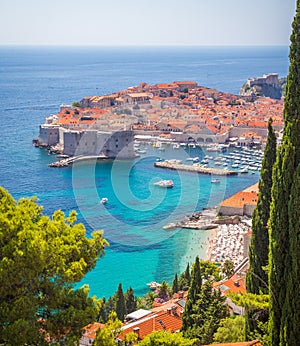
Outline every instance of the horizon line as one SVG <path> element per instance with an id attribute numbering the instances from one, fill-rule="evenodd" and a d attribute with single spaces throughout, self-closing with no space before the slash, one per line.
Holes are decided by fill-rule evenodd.
<path id="1" fill-rule="evenodd" d="M 267 47 L 265 48 L 274 47 L 289 47 L 290 44 L 286 45 L 280 44 L 248 44 L 250 45 L 242 44 L 231 44 L 227 45 L 223 44 L 213 44 L 209 45 L 193 44 L 179 44 L 175 45 L 171 44 L 162 45 L 164 44 L 142 45 L 124 45 L 126 44 L 113 45 L 79 44 L 19 44 L 1 44 L 0 42 L 0 47 L 45 47 L 70 48 L 74 47 L 81 48 L 137 48 L 186 48 L 211 48 L 218 47 L 227 48 L 225 47 L 232 48 L 236 48 L 259 47 Z"/>

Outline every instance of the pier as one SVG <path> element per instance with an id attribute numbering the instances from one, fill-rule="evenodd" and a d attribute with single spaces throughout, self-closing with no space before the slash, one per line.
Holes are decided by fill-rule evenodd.
<path id="1" fill-rule="evenodd" d="M 195 172 L 195 173 L 212 175 L 225 176 L 238 175 L 238 171 L 223 169 L 206 167 L 199 165 L 195 165 L 195 166 L 178 163 L 177 163 L 166 161 L 162 162 L 155 162 L 154 166 L 160 168 L 162 168 L 174 170 L 178 170 L 190 172 Z"/>
<path id="2" fill-rule="evenodd" d="M 69 165 L 75 163 L 73 162 L 92 160 L 96 160 L 100 159 L 101 160 L 108 159 L 108 157 L 104 155 L 89 155 L 87 156 L 82 155 L 78 156 L 75 156 L 71 157 L 61 160 L 51 163 L 47 166 L 51 167 L 55 167 L 57 168 L 69 166 Z"/>

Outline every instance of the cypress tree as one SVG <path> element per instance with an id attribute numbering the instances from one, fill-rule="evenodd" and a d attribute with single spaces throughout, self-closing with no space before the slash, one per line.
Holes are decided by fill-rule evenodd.
<path id="1" fill-rule="evenodd" d="M 208 280 L 202 285 L 200 294 L 197 296 L 197 300 L 194 306 L 193 313 L 193 325 L 188 328 L 186 335 L 191 338 L 197 338 L 201 345 L 211 344 L 213 341 L 213 335 L 217 330 L 220 325 L 220 321 L 225 318 L 228 317 L 229 313 L 227 306 L 224 304 L 226 297 L 221 295 L 221 292 L 218 290 L 213 290 L 211 281 Z"/>
<path id="2" fill-rule="evenodd" d="M 287 282 L 287 293 L 285 303 L 283 308 L 282 327 L 282 337 L 283 341 L 282 344 L 293 345 L 299 345 L 300 335 L 300 315 L 299 311 L 300 305 L 300 296 L 299 292 L 300 282 L 300 239 L 299 235 L 300 229 L 300 165 L 298 165 L 292 187 L 291 196 L 289 203 L 289 215 L 290 243 L 289 251 L 292 254 L 291 259 L 291 264 L 290 269 L 287 276 L 286 274 Z"/>
<path id="3" fill-rule="evenodd" d="M 131 286 L 125 294 L 125 300 L 126 310 L 126 314 L 128 314 L 136 310 L 136 300 L 134 296 L 134 291 Z"/>
<path id="4" fill-rule="evenodd" d="M 200 264 L 199 258 L 197 255 L 195 263 L 192 270 L 191 277 L 191 284 L 189 289 L 184 311 L 182 318 L 182 329 L 180 329 L 184 332 L 188 330 L 188 328 L 193 326 L 195 321 L 194 322 L 193 313 L 193 309 L 200 293 L 201 293 L 202 282 Z"/>
<path id="5" fill-rule="evenodd" d="M 300 300 L 299 281 L 293 286 L 294 280 L 299 277 L 299 210 L 300 206 L 299 201 L 300 123 L 300 108 L 299 104 L 300 86 L 300 0 L 297 0 L 296 13 L 293 24 L 293 29 L 291 37 L 289 75 L 288 73 L 284 111 L 284 128 L 282 145 L 278 151 L 274 169 L 270 218 L 270 243 L 269 266 L 270 304 L 270 319 L 269 328 L 272 345 L 298 345 L 300 338 L 299 317 L 300 311 L 299 307 Z"/>
<path id="6" fill-rule="evenodd" d="M 177 293 L 179 289 L 178 282 L 178 277 L 176 272 L 173 282 L 172 289 L 172 294 Z"/>
<path id="7" fill-rule="evenodd" d="M 184 272 L 182 273 L 181 274 L 178 281 L 178 286 L 179 290 L 187 290 L 190 285 L 191 278 L 190 275 L 190 268 L 189 263 L 188 263 L 186 268 Z"/>
<path id="8" fill-rule="evenodd" d="M 117 318 L 122 321 L 124 321 L 124 318 L 126 314 L 125 298 L 123 292 L 121 283 L 119 283 L 117 293 L 116 291 L 115 300 L 116 308 Z"/>
<path id="9" fill-rule="evenodd" d="M 262 168 L 260 174 L 258 201 L 257 205 L 253 213 L 252 222 L 252 233 L 251 242 L 249 248 L 249 264 L 250 264 L 246 279 L 247 291 L 251 293 L 258 294 L 261 292 L 267 295 L 268 291 L 268 275 L 266 268 L 268 261 L 269 243 L 268 224 L 270 213 L 272 178 L 273 167 L 276 159 L 276 137 L 275 132 L 272 127 L 272 119 L 270 119 L 268 125 L 268 135 L 266 145 L 264 152 L 264 158 L 262 162 Z"/>
<path id="10" fill-rule="evenodd" d="M 184 276 L 187 282 L 188 286 L 190 286 L 191 280 L 190 267 L 188 262 L 184 275 Z M 200 267 L 200 264 L 199 265 Z"/>

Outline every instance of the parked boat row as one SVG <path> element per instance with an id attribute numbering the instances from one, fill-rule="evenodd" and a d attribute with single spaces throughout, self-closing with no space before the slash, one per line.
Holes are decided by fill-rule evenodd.
<path id="1" fill-rule="evenodd" d="M 222 175 L 226 176 L 231 175 L 237 175 L 239 171 L 237 171 L 226 169 L 208 167 L 204 167 L 203 165 L 196 164 L 198 165 L 194 165 L 180 164 L 164 161 L 160 162 L 155 162 L 154 165 L 156 167 L 169 169 L 176 170 L 181 170 L 185 171 L 198 173 L 212 175 Z"/>

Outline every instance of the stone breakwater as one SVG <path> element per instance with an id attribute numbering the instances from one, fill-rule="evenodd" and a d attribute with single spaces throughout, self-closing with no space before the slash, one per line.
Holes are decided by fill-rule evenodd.
<path id="1" fill-rule="evenodd" d="M 217 227 L 218 227 L 217 220 L 216 221 L 217 213 L 217 208 L 212 208 L 210 209 L 206 209 L 201 212 L 196 212 L 189 216 L 189 215 L 185 216 L 183 220 L 177 222 L 171 223 L 163 227 L 163 228 L 167 230 L 169 229 L 180 228 L 206 230 L 213 229 Z"/>
<path id="2" fill-rule="evenodd" d="M 108 159 L 108 157 L 104 155 L 89 155 L 83 156 L 85 155 L 81 155 L 79 156 L 74 156 L 48 164 L 50 165 L 47 166 L 52 167 L 56 167 L 60 168 L 61 167 L 65 167 L 70 165 L 76 162 L 82 161 L 95 160 L 104 160 Z"/>
<path id="3" fill-rule="evenodd" d="M 221 176 L 238 175 L 238 172 L 233 170 L 223 169 L 204 167 L 200 165 L 195 165 L 195 166 L 177 163 L 164 161 L 162 162 L 155 162 L 154 165 L 155 167 L 169 169 L 174 170 L 178 170 L 190 172 L 193 172 L 201 174 L 216 175 Z"/>

